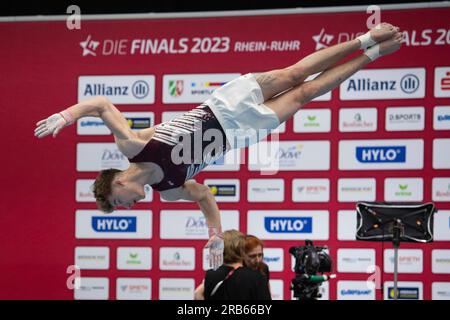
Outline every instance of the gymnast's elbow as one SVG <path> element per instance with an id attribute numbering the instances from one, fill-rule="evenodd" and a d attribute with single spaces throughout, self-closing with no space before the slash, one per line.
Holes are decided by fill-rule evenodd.
<path id="1" fill-rule="evenodd" d="M 113 106 L 112 102 L 105 96 L 100 96 L 102 95 L 94 97 L 94 98 L 96 106 L 101 110 L 99 111 L 104 111 Z"/>

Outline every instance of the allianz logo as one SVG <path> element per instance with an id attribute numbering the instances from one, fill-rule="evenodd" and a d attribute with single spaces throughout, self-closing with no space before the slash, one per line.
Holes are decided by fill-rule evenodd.
<path id="1" fill-rule="evenodd" d="M 347 91 L 360 92 L 374 92 L 391 91 L 395 91 L 398 89 L 397 80 L 382 80 L 378 81 L 370 78 L 360 78 L 358 79 L 350 79 L 348 82 Z M 406 74 L 400 81 L 399 88 L 404 92 L 408 94 L 414 93 L 419 88 L 420 82 L 418 77 L 412 74 Z"/>
<path id="2" fill-rule="evenodd" d="M 123 85 L 107 85 L 103 83 L 87 83 L 83 91 L 83 96 L 96 96 L 100 95 L 109 97 L 116 96 L 129 96 L 131 95 L 138 99 L 145 98 L 150 93 L 148 82 L 141 80 L 136 80 L 131 86 Z"/>

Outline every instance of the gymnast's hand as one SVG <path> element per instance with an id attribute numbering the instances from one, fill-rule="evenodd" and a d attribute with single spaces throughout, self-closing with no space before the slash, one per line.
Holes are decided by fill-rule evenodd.
<path id="1" fill-rule="evenodd" d="M 63 113 L 56 113 L 45 119 L 40 121 L 36 123 L 36 128 L 34 132 L 35 136 L 39 138 L 42 138 L 48 135 L 53 134 L 54 139 L 62 128 L 72 123 L 66 116 L 65 118 Z"/>
<path id="2" fill-rule="evenodd" d="M 212 235 L 209 240 L 205 247 L 205 248 L 209 248 L 209 259 L 210 267 L 214 269 L 217 269 L 221 264 L 222 266 L 223 260 L 224 242 L 221 233 L 217 233 L 217 234 Z"/>

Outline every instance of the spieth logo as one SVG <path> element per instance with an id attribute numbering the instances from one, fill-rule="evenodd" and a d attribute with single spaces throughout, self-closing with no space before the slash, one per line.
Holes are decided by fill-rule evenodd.
<path id="1" fill-rule="evenodd" d="M 312 233 L 312 217 L 264 217 L 264 225 L 267 232 L 274 233 Z"/>
<path id="2" fill-rule="evenodd" d="M 137 227 L 136 217 L 92 217 L 92 227 L 94 231 L 99 232 L 136 232 L 136 225 Z"/>
<path id="3" fill-rule="evenodd" d="M 96 50 L 99 44 L 99 42 L 97 41 L 91 40 L 91 35 L 89 35 L 87 39 L 85 41 L 81 42 L 80 41 L 80 45 L 83 49 L 82 55 L 83 57 L 89 55 L 97 56 L 96 55 L 95 50 Z"/>
<path id="4" fill-rule="evenodd" d="M 183 92 L 184 85 L 184 81 L 182 80 L 169 80 L 169 92 L 171 96 L 176 97 L 180 96 Z"/>
<path id="5" fill-rule="evenodd" d="M 356 147 L 356 157 L 359 162 L 364 163 L 402 163 L 406 162 L 406 146 L 374 146 L 372 147 Z"/>

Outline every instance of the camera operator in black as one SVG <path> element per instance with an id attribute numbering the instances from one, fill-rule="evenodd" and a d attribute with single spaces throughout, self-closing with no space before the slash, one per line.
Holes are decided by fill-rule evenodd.
<path id="1" fill-rule="evenodd" d="M 258 271 L 248 267 L 243 266 L 245 254 L 245 235 L 236 230 L 223 231 L 224 247 L 224 256 L 223 258 L 224 264 L 216 270 L 208 270 L 205 277 L 204 284 L 199 286 L 196 290 L 195 299 L 201 299 L 202 297 L 206 300 L 271 300 L 271 296 L 268 285 L 267 279 Z"/>

